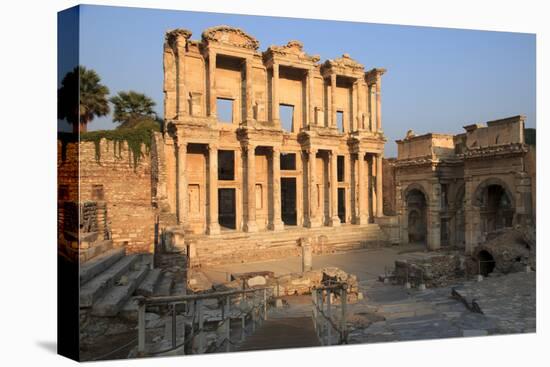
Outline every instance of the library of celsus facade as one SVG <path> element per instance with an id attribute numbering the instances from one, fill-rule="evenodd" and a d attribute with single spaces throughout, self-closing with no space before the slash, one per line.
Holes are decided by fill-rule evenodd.
<path id="1" fill-rule="evenodd" d="M 342 237 L 337 244 L 363 246 L 375 237 L 378 242 L 383 236 L 375 220 L 382 215 L 382 162 L 385 139 L 382 130 L 381 101 L 381 78 L 386 69 L 375 68 L 368 71 L 348 55 L 322 62 L 319 56 L 306 54 L 300 41 L 291 41 L 281 46 L 270 46 L 262 53 L 255 38 L 236 28 L 220 26 L 205 30 L 200 41 L 192 40 L 190 31 L 179 29 L 167 32 L 164 47 L 164 80 L 166 133 L 155 141 L 159 169 L 155 195 L 156 204 L 165 217 L 174 216 L 176 224 L 168 230 L 180 234 L 199 261 L 217 252 L 223 257 L 240 253 L 251 256 L 251 249 L 260 247 L 264 253 L 260 258 L 287 255 L 295 250 L 300 241 L 311 241 L 317 251 L 327 251 L 336 232 Z M 238 244 L 224 249 L 221 240 Z M 345 225 L 348 229 L 334 229 Z"/>

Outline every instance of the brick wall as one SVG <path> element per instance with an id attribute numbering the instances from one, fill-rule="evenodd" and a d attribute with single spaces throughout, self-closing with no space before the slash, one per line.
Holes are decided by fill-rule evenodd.
<path id="1" fill-rule="evenodd" d="M 138 163 L 134 164 L 133 154 L 125 143 L 121 144 L 102 139 L 99 145 L 99 157 L 96 152 L 96 145 L 92 142 L 81 142 L 79 146 L 80 180 L 80 202 L 105 202 L 107 211 L 107 219 L 115 246 L 126 246 L 127 253 L 152 252 L 154 247 L 155 211 L 152 205 L 152 191 L 151 162 L 150 153 L 142 146 L 142 155 Z M 65 161 L 58 168 L 59 185 L 66 184 L 69 180 L 64 178 L 70 176 L 69 168 L 76 164 L 76 143 L 68 143 Z M 75 200 L 74 186 L 71 182 L 70 200 Z"/>

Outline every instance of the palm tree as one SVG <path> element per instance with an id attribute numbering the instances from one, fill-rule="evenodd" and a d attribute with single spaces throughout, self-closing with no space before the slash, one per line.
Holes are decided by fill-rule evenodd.
<path id="1" fill-rule="evenodd" d="M 133 127 L 145 120 L 151 120 L 155 119 L 155 113 L 153 109 L 155 102 L 150 98 L 144 94 L 130 90 L 129 92 L 121 91 L 115 96 L 110 98 L 110 102 L 114 104 L 114 112 L 113 121 L 122 123 L 118 127 L 125 128 Z"/>
<path id="2" fill-rule="evenodd" d="M 87 69 L 83 66 L 77 66 L 70 72 L 66 74 L 62 81 L 62 85 L 58 90 L 58 118 L 67 120 L 73 127 L 73 132 L 78 133 L 80 126 L 80 132 L 85 132 L 87 129 L 87 124 L 93 120 L 96 116 L 98 117 L 107 115 L 110 111 L 107 99 L 110 90 L 104 85 L 100 84 L 101 79 L 97 73 L 93 70 Z"/>

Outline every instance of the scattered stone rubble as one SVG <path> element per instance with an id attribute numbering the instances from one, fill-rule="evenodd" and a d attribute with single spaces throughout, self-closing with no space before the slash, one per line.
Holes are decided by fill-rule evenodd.
<path id="1" fill-rule="evenodd" d="M 335 283 L 348 283 L 348 302 L 352 303 L 363 298 L 358 289 L 358 281 L 355 275 L 349 274 L 338 268 L 334 267 L 327 267 L 322 269 L 306 271 L 307 272 L 285 274 L 277 277 L 271 272 L 266 271 L 236 274 L 231 275 L 231 281 L 218 285 L 214 285 L 202 272 L 194 270 L 188 273 L 188 288 L 193 292 L 203 292 L 216 291 L 237 290 L 245 288 L 264 287 L 272 288 L 270 293 L 277 297 L 310 294 L 313 289 L 319 287 Z"/>
<path id="2" fill-rule="evenodd" d="M 464 277 L 464 263 L 465 259 L 463 255 L 456 251 L 451 252 L 419 252 L 408 254 L 407 259 L 399 260 L 395 260 L 395 269 L 392 274 L 384 275 L 380 277 L 387 278 L 393 283 L 398 284 L 404 284 L 408 282 L 413 286 L 419 286 L 423 284 L 427 287 L 440 287 L 448 285 Z"/>
<path id="3" fill-rule="evenodd" d="M 477 274 L 477 260 L 480 259 L 480 254 L 484 251 L 490 254 L 493 258 L 495 262 L 494 272 L 506 274 L 525 271 L 527 266 L 536 271 L 536 241 L 534 229 L 504 229 L 492 233 L 487 236 L 487 241 L 477 247 L 474 256 L 475 262 L 473 272 Z"/>

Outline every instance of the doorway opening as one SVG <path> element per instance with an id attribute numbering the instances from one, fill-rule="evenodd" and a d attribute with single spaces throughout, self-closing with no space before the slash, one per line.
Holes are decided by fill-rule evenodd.
<path id="1" fill-rule="evenodd" d="M 478 256 L 479 266 L 479 273 L 485 277 L 492 273 L 495 267 L 495 261 L 493 257 L 488 251 L 484 250 L 480 251 Z"/>
<path id="2" fill-rule="evenodd" d="M 281 178 L 281 214 L 282 220 L 285 225 L 297 225 L 296 193 L 296 178 Z"/>
<path id="3" fill-rule="evenodd" d="M 409 244 L 410 243 L 424 242 L 426 240 L 427 228 L 427 206 L 424 194 L 420 190 L 414 189 L 407 194 L 408 229 Z"/>
<path id="4" fill-rule="evenodd" d="M 218 190 L 218 219 L 219 223 L 222 228 L 231 229 L 236 229 L 236 197 L 234 188 L 222 188 Z"/>
<path id="5" fill-rule="evenodd" d="M 338 216 L 340 220 L 341 224 L 346 222 L 346 214 L 345 193 L 345 188 L 338 188 Z"/>

